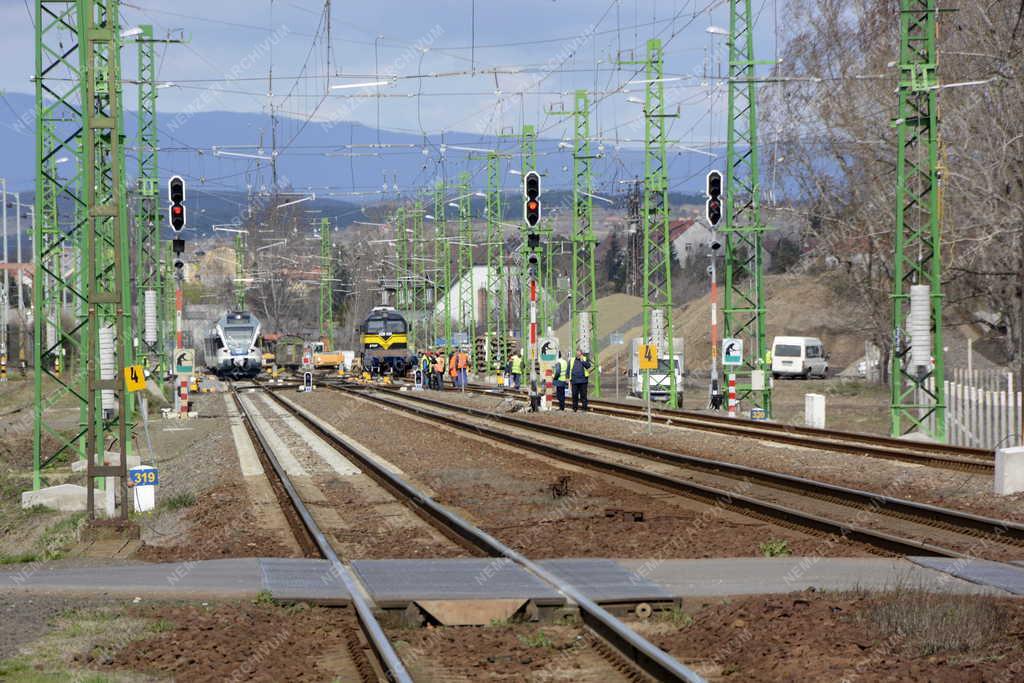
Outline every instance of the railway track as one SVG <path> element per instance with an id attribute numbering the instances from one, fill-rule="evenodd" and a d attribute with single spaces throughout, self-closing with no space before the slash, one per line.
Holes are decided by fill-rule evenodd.
<path id="1" fill-rule="evenodd" d="M 412 683 L 413 680 L 399 656 L 388 639 L 352 569 L 342 562 L 315 521 L 278 459 L 268 439 L 248 413 L 236 393 L 232 391 L 233 399 L 246 424 L 247 430 L 261 450 L 263 456 L 272 466 L 276 481 L 286 492 L 292 511 L 298 516 L 307 539 L 311 540 L 322 558 L 330 562 L 332 573 L 340 579 L 351 598 L 359 626 L 376 659 L 376 663 L 386 680 L 398 683 Z M 348 638 L 350 644 L 349 648 L 355 658 L 358 653 L 358 645 Z M 370 679 L 370 672 L 363 671 L 364 679 Z"/>
<path id="2" fill-rule="evenodd" d="M 753 516 L 821 533 L 834 534 L 867 544 L 879 551 L 904 555 L 929 555 L 961 558 L 980 556 L 979 546 L 991 560 L 1020 559 L 1024 554 L 1024 526 L 1018 524 L 793 476 L 673 452 L 531 422 L 523 419 L 459 406 L 417 394 L 375 391 L 334 384 L 327 385 L 397 409 L 432 419 L 443 419 L 445 423 L 579 466 L 736 509 Z M 614 457 L 592 455 L 595 447 Z M 747 488 L 743 493 L 736 493 L 738 483 Z"/>
<path id="3" fill-rule="evenodd" d="M 809 448 L 899 461 L 946 469 L 991 475 L 994 470 L 994 453 L 986 450 L 898 439 L 876 435 L 831 430 L 768 422 L 751 422 L 714 414 L 659 408 L 651 410 L 651 421 L 658 424 L 695 429 L 719 434 L 746 437 Z M 589 404 L 591 412 L 629 419 L 647 421 L 646 407 L 599 399 L 590 399 Z M 466 389 L 476 393 L 508 396 L 525 402 L 527 398 L 522 392 L 494 387 L 471 385 Z"/>
<path id="4" fill-rule="evenodd" d="M 701 677 L 640 636 L 629 627 L 570 584 L 437 503 L 387 467 L 376 457 L 348 439 L 339 431 L 302 407 L 272 391 L 266 391 L 272 400 L 306 425 L 325 441 L 360 467 L 376 481 L 423 518 L 430 520 L 437 528 L 487 557 L 500 558 L 514 563 L 553 587 L 578 609 L 582 624 L 597 637 L 602 649 L 619 665 L 625 663 L 638 678 L 662 681 L 703 681 Z M 333 550 L 288 478 L 287 473 L 273 457 L 268 440 L 249 417 L 236 396 L 236 403 L 271 461 L 276 475 L 285 486 L 290 499 L 321 551 L 343 578 L 346 588 L 353 598 L 364 594 L 353 572 Z M 369 602 L 361 597 L 365 610 L 359 610 L 360 622 L 390 680 L 411 680 L 373 615 Z"/>

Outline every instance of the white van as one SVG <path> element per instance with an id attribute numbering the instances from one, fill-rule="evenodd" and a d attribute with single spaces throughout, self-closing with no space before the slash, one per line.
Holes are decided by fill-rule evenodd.
<path id="1" fill-rule="evenodd" d="M 802 377 L 806 379 L 813 375 L 823 378 L 827 377 L 829 356 L 825 351 L 822 341 L 817 338 L 780 336 L 773 339 L 771 369 L 774 378 L 787 377 Z"/>
<path id="2" fill-rule="evenodd" d="M 682 396 L 683 386 L 683 380 L 684 342 L 683 338 L 675 337 L 673 341 L 673 349 L 675 353 L 675 362 L 670 364 L 667 354 L 659 354 L 658 368 L 650 371 L 649 386 L 649 393 L 652 401 L 667 401 L 671 392 L 671 384 L 670 367 L 674 367 L 677 393 Z M 630 395 L 637 397 L 643 397 L 643 388 L 644 374 L 639 368 L 639 352 L 642 338 L 633 338 L 632 343 L 632 349 L 630 375 Z"/>

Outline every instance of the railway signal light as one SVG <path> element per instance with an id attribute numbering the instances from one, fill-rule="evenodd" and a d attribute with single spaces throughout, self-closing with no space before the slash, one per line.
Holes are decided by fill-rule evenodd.
<path id="1" fill-rule="evenodd" d="M 707 176 L 707 188 L 706 217 L 708 224 L 713 228 L 717 226 L 720 222 L 722 217 L 722 204 L 721 200 L 723 179 L 721 173 L 716 170 L 711 170 Z"/>
<path id="2" fill-rule="evenodd" d="M 185 226 L 186 222 L 186 210 L 184 205 L 185 197 L 185 184 L 183 179 L 179 176 L 173 176 L 168 181 L 168 192 L 170 204 L 168 215 L 171 228 L 177 233 L 181 231 Z"/>
<path id="3" fill-rule="evenodd" d="M 539 199 L 541 192 L 540 176 L 536 171 L 532 171 L 525 174 L 524 179 L 524 193 L 526 200 L 524 204 L 524 219 L 529 227 L 535 227 L 540 221 L 541 208 Z"/>

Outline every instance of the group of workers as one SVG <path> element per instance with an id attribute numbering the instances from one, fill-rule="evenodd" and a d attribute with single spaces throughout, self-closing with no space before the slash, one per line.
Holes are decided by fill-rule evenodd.
<path id="1" fill-rule="evenodd" d="M 581 407 L 584 412 L 589 411 L 588 392 L 590 375 L 593 369 L 593 364 L 586 353 L 579 349 L 571 363 L 559 353 L 553 369 L 553 382 L 559 411 L 565 411 L 566 389 L 571 387 L 572 409 L 575 413 Z M 468 385 L 469 354 L 462 350 L 455 350 L 448 356 L 442 348 L 425 349 L 419 356 L 419 369 L 422 374 L 421 382 L 427 389 L 438 390 L 443 389 L 444 378 L 447 373 L 455 389 L 464 388 Z M 523 376 L 527 365 L 520 353 L 516 351 L 509 357 L 505 370 L 510 375 L 512 384 L 516 390 L 520 390 L 523 384 Z"/>
<path id="2" fill-rule="evenodd" d="M 447 374 L 455 389 L 464 388 L 468 385 L 469 355 L 466 351 L 459 349 L 453 350 L 449 356 L 443 348 L 425 349 L 420 355 L 418 362 L 419 369 L 422 374 L 421 383 L 430 390 L 442 390 L 444 386 L 444 379 Z"/>
<path id="3" fill-rule="evenodd" d="M 565 411 L 566 389 L 571 386 L 572 408 L 575 413 L 581 405 L 584 412 L 589 410 L 588 394 L 589 380 L 593 365 L 588 356 L 582 350 L 578 350 L 572 364 L 559 353 L 553 369 L 553 379 L 559 411 Z M 522 357 L 518 352 L 514 352 L 508 361 L 506 370 L 511 377 L 514 388 L 518 391 L 522 386 L 524 370 L 526 366 Z"/>

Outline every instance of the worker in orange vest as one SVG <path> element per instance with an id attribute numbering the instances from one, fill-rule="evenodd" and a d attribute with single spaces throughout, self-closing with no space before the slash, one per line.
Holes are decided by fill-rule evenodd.
<path id="1" fill-rule="evenodd" d="M 445 356 L 442 350 L 439 350 L 435 357 L 431 379 L 431 389 L 438 390 L 443 390 L 443 378 L 446 362 Z"/>
<path id="2" fill-rule="evenodd" d="M 456 387 L 465 389 L 468 385 L 469 354 L 463 350 L 459 350 L 454 354 L 454 358 L 457 372 L 456 379 Z"/>

